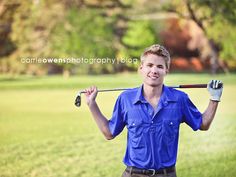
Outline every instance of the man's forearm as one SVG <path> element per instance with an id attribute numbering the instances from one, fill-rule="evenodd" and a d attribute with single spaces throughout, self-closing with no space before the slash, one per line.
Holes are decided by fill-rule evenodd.
<path id="1" fill-rule="evenodd" d="M 109 129 L 108 122 L 107 118 L 102 114 L 96 102 L 95 101 L 91 103 L 90 102 L 89 108 L 100 130 L 104 135 L 106 138 L 107 139 L 109 140 L 113 138 L 111 133 Z"/>
<path id="2" fill-rule="evenodd" d="M 205 111 L 202 115 L 203 120 L 202 121 L 201 130 L 208 130 L 212 121 L 213 121 L 218 105 L 219 102 L 213 101 L 211 100 L 209 103 L 209 104 L 206 110 Z"/>

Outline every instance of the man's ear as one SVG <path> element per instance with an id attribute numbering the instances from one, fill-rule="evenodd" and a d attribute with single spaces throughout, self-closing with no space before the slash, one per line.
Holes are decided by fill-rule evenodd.
<path id="1" fill-rule="evenodd" d="M 142 67 L 143 67 L 141 63 L 140 66 L 138 68 L 138 73 L 141 74 Z"/>
<path id="2" fill-rule="evenodd" d="M 169 69 L 166 69 L 166 76 L 169 72 Z"/>
<path id="3" fill-rule="evenodd" d="M 169 69 L 166 69 L 166 74 L 169 74 Z"/>

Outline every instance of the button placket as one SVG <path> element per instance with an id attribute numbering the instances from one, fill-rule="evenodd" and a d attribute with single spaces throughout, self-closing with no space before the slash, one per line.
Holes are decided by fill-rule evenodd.
<path id="1" fill-rule="evenodd" d="M 150 118 L 152 119 L 153 117 L 153 112 L 154 112 L 152 107 L 148 104 L 147 107 L 147 112 Z"/>

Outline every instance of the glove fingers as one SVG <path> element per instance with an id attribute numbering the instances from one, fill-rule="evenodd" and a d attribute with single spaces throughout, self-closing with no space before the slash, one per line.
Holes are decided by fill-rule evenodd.
<path id="1" fill-rule="evenodd" d="M 216 88 L 217 80 L 213 80 L 213 87 L 211 88 L 215 89 Z"/>
<path id="2" fill-rule="evenodd" d="M 221 81 L 219 80 L 211 80 L 209 83 L 209 87 L 213 89 L 220 89 L 223 85 Z"/>
<path id="3" fill-rule="evenodd" d="M 223 85 L 221 81 L 219 80 L 217 80 L 216 87 L 216 89 L 219 89 L 223 87 Z"/>
<path id="4" fill-rule="evenodd" d="M 213 80 L 211 80 L 208 85 L 210 87 L 208 88 L 213 88 Z"/>
<path id="5" fill-rule="evenodd" d="M 212 80 L 212 87 L 214 90 L 215 86 L 215 80 Z"/>
<path id="6" fill-rule="evenodd" d="M 222 88 L 223 86 L 223 84 L 220 80 L 219 83 L 218 88 Z"/>
<path id="7" fill-rule="evenodd" d="M 215 89 L 218 89 L 219 87 L 219 80 L 216 80 L 215 87 Z"/>

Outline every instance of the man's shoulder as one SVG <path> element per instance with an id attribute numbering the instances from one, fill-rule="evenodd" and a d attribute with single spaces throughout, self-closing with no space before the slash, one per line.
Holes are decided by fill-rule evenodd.
<path id="1" fill-rule="evenodd" d="M 125 98 L 134 98 L 132 97 L 136 96 L 137 93 L 140 87 L 134 87 L 136 88 L 131 88 L 122 92 L 120 95 L 120 97 Z"/>
<path id="2" fill-rule="evenodd" d="M 187 94 L 183 91 L 170 87 L 166 86 L 166 89 L 168 93 L 167 94 L 172 96 L 179 100 L 180 99 L 186 98 L 187 96 Z"/>
<path id="3" fill-rule="evenodd" d="M 135 88 L 133 88 L 126 90 L 121 93 L 120 94 L 117 99 L 117 103 L 118 103 L 123 106 L 124 109 L 126 109 L 130 106 L 128 105 L 133 105 L 131 104 L 135 102 L 133 101 L 137 98 L 136 97 L 139 87 Z"/>
<path id="4" fill-rule="evenodd" d="M 187 94 L 183 91 L 172 87 L 166 86 L 169 90 L 169 91 L 173 93 L 182 95 L 186 95 Z"/>

